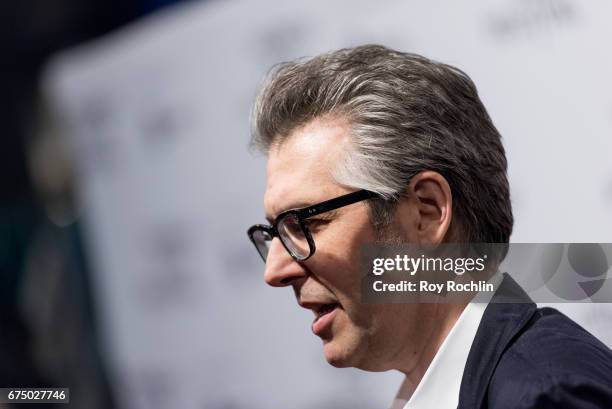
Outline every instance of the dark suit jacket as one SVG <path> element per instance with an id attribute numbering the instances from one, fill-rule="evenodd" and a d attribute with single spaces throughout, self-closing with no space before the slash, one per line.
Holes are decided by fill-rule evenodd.
<path id="1" fill-rule="evenodd" d="M 484 314 L 471 348 L 462 379 L 458 408 L 463 409 L 486 408 L 490 409 L 559 408 L 599 408 L 612 409 L 612 351 L 592 335 L 557 310 L 550 308 L 538 309 L 521 287 L 505 273 L 504 278 Z"/>

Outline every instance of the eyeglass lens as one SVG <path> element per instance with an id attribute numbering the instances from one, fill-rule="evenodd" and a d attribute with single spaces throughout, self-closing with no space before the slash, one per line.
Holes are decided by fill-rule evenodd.
<path id="1" fill-rule="evenodd" d="M 305 259 L 310 253 L 310 246 L 303 229 L 296 215 L 292 214 L 288 214 L 279 221 L 277 227 L 279 235 L 284 244 L 293 256 L 299 259 Z"/>
<path id="2" fill-rule="evenodd" d="M 263 230 L 255 230 L 252 234 L 252 238 L 255 245 L 259 253 L 265 262 L 267 258 L 272 238 L 270 234 Z"/>

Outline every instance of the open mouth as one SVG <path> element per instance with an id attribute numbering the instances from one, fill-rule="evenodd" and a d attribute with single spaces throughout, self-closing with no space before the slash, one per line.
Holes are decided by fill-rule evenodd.
<path id="1" fill-rule="evenodd" d="M 336 308 L 338 307 L 338 303 L 331 303 L 329 304 L 325 304 L 320 307 L 317 311 L 315 322 L 324 316 L 330 313 Z"/>
<path id="2" fill-rule="evenodd" d="M 339 308 L 341 306 L 337 303 L 322 304 L 316 311 L 315 319 L 312 325 L 312 330 L 315 335 L 322 336 L 323 333 L 331 328 L 334 319 L 335 313 Z"/>

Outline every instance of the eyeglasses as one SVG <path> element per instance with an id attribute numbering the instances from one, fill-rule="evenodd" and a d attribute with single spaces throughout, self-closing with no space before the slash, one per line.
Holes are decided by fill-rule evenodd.
<path id="1" fill-rule="evenodd" d="M 376 193 L 366 190 L 360 190 L 355 192 L 340 196 L 305 208 L 288 210 L 278 215 L 272 225 L 257 224 L 248 229 L 247 234 L 265 263 L 266 261 L 272 239 L 278 237 L 285 248 L 296 261 L 304 261 L 313 255 L 315 251 L 315 244 L 308 226 L 307 219 L 314 216 L 378 196 Z"/>

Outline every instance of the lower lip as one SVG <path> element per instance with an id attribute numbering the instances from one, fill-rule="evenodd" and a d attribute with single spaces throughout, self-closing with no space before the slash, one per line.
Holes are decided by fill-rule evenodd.
<path id="1" fill-rule="evenodd" d="M 337 305 L 332 311 L 320 317 L 313 322 L 312 327 L 312 331 L 315 335 L 319 335 L 323 333 L 328 327 L 331 327 L 332 322 L 335 315 L 339 308 Z"/>

